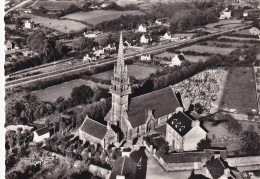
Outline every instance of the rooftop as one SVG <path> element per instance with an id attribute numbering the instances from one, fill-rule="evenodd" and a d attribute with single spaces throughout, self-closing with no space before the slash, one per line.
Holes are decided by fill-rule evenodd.
<path id="1" fill-rule="evenodd" d="M 141 125 L 145 124 L 147 117 L 146 119 L 148 109 L 152 110 L 155 112 L 153 114 L 156 119 L 158 118 L 169 114 L 175 112 L 176 108 L 181 107 L 181 106 L 175 94 L 171 88 L 172 87 L 168 87 L 155 91 L 133 98 L 130 100 L 129 109 L 127 112 L 128 116 L 128 118 L 133 128 L 137 127 Z"/>
<path id="2" fill-rule="evenodd" d="M 210 173 L 213 178 L 213 179 L 217 179 L 221 177 L 224 173 L 224 169 L 226 168 L 221 159 L 219 158 L 213 158 L 207 162 L 206 165 L 206 166 Z"/>
<path id="3" fill-rule="evenodd" d="M 107 126 L 104 125 L 87 117 L 86 118 L 81 127 L 80 130 L 86 133 L 99 139 L 103 139 L 107 131 Z"/>
<path id="4" fill-rule="evenodd" d="M 177 112 L 179 113 L 175 113 L 167 122 L 176 132 L 182 136 L 186 135 L 192 128 L 192 119 L 182 112 Z"/>
<path id="5" fill-rule="evenodd" d="M 49 128 L 48 127 L 44 127 L 35 131 L 39 137 L 40 136 L 43 135 L 49 132 Z"/>

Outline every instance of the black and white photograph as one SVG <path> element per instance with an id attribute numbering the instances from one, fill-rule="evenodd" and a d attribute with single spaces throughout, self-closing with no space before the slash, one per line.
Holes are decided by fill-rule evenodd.
<path id="1" fill-rule="evenodd" d="M 8 179 L 260 179 L 260 0 L 2 0 L 1 5 L 2 17 L 1 33 L 2 45 L 1 98 L 2 136 L 1 140 L 2 177 Z"/>

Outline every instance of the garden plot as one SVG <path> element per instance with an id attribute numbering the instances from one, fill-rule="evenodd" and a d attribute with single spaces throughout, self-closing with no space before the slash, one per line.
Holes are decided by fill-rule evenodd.
<path id="1" fill-rule="evenodd" d="M 202 53 L 216 54 L 227 55 L 231 53 L 231 52 L 235 50 L 235 48 L 223 48 L 211 46 L 194 45 L 186 47 L 180 49 L 181 52 L 193 51 L 193 52 Z"/>
<path id="2" fill-rule="evenodd" d="M 252 110 L 257 110 L 256 92 L 255 85 L 253 70 L 252 68 L 248 68 L 242 67 L 240 68 L 234 68 L 230 69 L 227 80 L 222 99 L 220 108 L 227 111 L 246 114 L 244 113 L 252 112 Z"/>
<path id="3" fill-rule="evenodd" d="M 128 74 L 129 76 L 133 76 L 137 79 L 139 80 L 147 78 L 151 73 L 155 73 L 157 69 L 152 67 L 137 65 L 128 65 Z M 109 70 L 111 71 L 105 71 L 107 72 L 99 73 L 92 76 L 95 78 L 97 78 L 103 80 L 110 80 L 113 75 L 113 70 Z"/>
<path id="4" fill-rule="evenodd" d="M 95 88 L 96 86 L 96 84 L 90 81 L 88 81 L 81 79 L 77 79 L 79 80 L 74 80 L 57 85 L 41 90 L 36 90 L 38 91 L 32 92 L 42 101 L 44 101 L 53 103 L 55 102 L 57 98 L 62 97 L 66 99 L 68 99 L 70 96 L 73 89 L 74 88 L 83 85 L 90 86 L 91 88 Z M 98 85 L 97 83 L 98 86 L 107 88 L 109 86 L 103 85 Z"/>
<path id="5" fill-rule="evenodd" d="M 122 15 L 143 15 L 145 14 L 139 11 L 122 11 L 104 10 L 93 10 L 95 11 L 83 12 L 84 11 L 72 13 L 62 17 L 63 18 L 80 21 L 88 23 L 94 25 L 98 24 L 105 21 L 108 21 L 119 18 Z"/>
<path id="6" fill-rule="evenodd" d="M 175 92 L 180 92 L 182 101 L 183 101 L 183 106 L 187 111 L 191 103 L 192 104 L 194 105 L 198 103 L 201 105 L 204 110 L 203 114 L 207 114 L 213 112 L 211 111 L 215 112 L 218 108 L 221 98 L 225 81 L 226 81 L 227 71 L 221 69 L 218 69 L 214 70 L 207 70 L 200 73 L 175 85 L 172 86 Z"/>

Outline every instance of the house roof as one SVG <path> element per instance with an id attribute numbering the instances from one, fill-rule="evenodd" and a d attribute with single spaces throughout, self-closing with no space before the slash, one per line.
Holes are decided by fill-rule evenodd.
<path id="1" fill-rule="evenodd" d="M 185 58 L 183 54 L 178 54 L 177 56 L 181 62 L 182 61 L 186 59 Z"/>
<path id="2" fill-rule="evenodd" d="M 171 88 L 172 87 L 167 87 L 162 89 L 145 94 L 131 99 L 130 101 L 129 108 L 127 112 L 128 116 L 128 120 L 129 120 L 133 128 L 137 127 L 146 123 L 147 110 L 150 109 L 154 111 L 154 114 L 153 114 L 156 119 L 158 118 L 169 114 L 175 112 L 176 108 L 181 106 L 175 94 Z"/>
<path id="3" fill-rule="evenodd" d="M 173 115 L 167 122 L 176 132 L 182 136 L 186 135 L 192 128 L 192 119 L 182 112 L 180 112 L 173 114 Z"/>
<path id="4" fill-rule="evenodd" d="M 48 127 L 44 127 L 35 131 L 39 137 L 40 136 L 43 135 L 49 132 L 49 128 Z"/>
<path id="5" fill-rule="evenodd" d="M 165 154 L 161 155 L 161 158 L 167 163 L 186 163 L 197 162 L 201 162 L 202 157 L 206 156 L 204 152 L 182 152 L 184 153 L 179 153 Z"/>
<path id="6" fill-rule="evenodd" d="M 110 179 L 116 179 L 116 177 L 117 175 L 121 175 L 125 176 L 125 179 L 135 179 L 136 177 L 136 167 L 137 163 L 132 159 L 126 156 L 122 156 L 124 157 L 121 157 L 114 162 L 112 170 L 110 177 Z"/>
<path id="7" fill-rule="evenodd" d="M 86 118 L 81 127 L 80 130 L 86 133 L 99 139 L 103 139 L 104 137 L 107 132 L 107 126 L 104 125 L 87 117 Z"/>
<path id="8" fill-rule="evenodd" d="M 223 163 L 220 158 L 212 158 L 211 160 L 207 161 L 205 166 L 206 166 L 210 173 L 213 178 L 214 179 L 218 179 L 220 177 L 224 174 L 224 169 L 226 168 L 224 164 Z"/>

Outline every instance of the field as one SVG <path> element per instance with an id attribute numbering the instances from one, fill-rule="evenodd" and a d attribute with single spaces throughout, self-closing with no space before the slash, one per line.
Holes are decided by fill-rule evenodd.
<path id="1" fill-rule="evenodd" d="M 119 18 L 122 15 L 141 15 L 145 14 L 139 11 L 122 11 L 104 10 L 93 10 L 95 11 L 86 12 L 80 11 L 82 12 L 77 12 L 61 17 L 63 18 L 80 21 L 89 23 L 90 24 L 95 25 L 100 23 L 104 21 L 108 21 Z"/>
<path id="2" fill-rule="evenodd" d="M 250 29 L 246 29 L 241 31 L 235 32 L 235 34 L 247 35 L 251 35 L 250 31 L 248 30 Z"/>
<path id="3" fill-rule="evenodd" d="M 31 19 L 31 20 L 37 24 L 39 24 L 42 26 L 52 29 L 57 30 L 63 33 L 66 33 L 74 31 L 78 31 L 83 29 L 87 27 L 88 26 L 84 24 L 79 22 L 76 22 L 72 20 L 67 20 L 53 19 L 45 17 L 38 16 L 31 14 L 27 14 L 22 17 L 27 17 Z"/>
<path id="4" fill-rule="evenodd" d="M 135 78 L 141 80 L 139 79 L 144 79 L 148 77 L 149 75 L 150 74 L 156 72 L 156 68 L 144 66 L 136 65 L 128 65 L 128 75 L 130 76 L 134 76 Z M 105 80 L 110 80 L 113 74 L 113 70 L 109 70 L 111 71 L 105 71 L 107 72 L 100 73 L 93 75 L 93 77 Z"/>
<path id="5" fill-rule="evenodd" d="M 206 46 L 197 45 L 193 45 L 191 46 L 185 47 L 180 49 L 180 51 L 185 53 L 185 51 L 192 51 L 200 53 L 204 53 L 217 54 L 226 55 L 230 54 L 234 49 L 235 51 L 235 48 L 223 48 L 211 46 L 208 46 L 204 47 Z"/>
<path id="6" fill-rule="evenodd" d="M 255 44 L 236 42 L 231 42 L 233 41 L 229 42 L 225 42 L 211 41 L 206 41 L 209 46 L 221 46 L 219 47 L 224 46 L 222 47 L 226 46 L 235 47 L 233 48 L 241 47 L 245 46 L 245 45 L 250 47 L 255 45 Z"/>
<path id="7" fill-rule="evenodd" d="M 258 110 L 257 109 L 256 93 L 255 86 L 254 77 L 252 68 L 232 68 L 234 69 L 230 69 L 227 80 L 220 108 L 224 110 L 236 112 L 241 113 L 246 113 L 251 111 L 254 109 Z"/>
<path id="8" fill-rule="evenodd" d="M 251 41 L 251 40 L 255 41 L 259 41 L 260 43 L 260 40 L 256 38 L 251 38 L 237 37 L 224 36 L 220 36 L 222 37 L 219 37 L 219 39 L 228 39 L 232 40 L 247 41 Z"/>
<path id="9" fill-rule="evenodd" d="M 205 61 L 209 58 L 206 56 L 202 56 L 186 55 L 184 54 L 186 60 L 191 61 L 189 62 L 194 62 Z M 155 55 L 154 57 L 157 59 L 161 59 L 160 60 L 164 58 L 164 57 L 171 58 L 172 58 L 176 55 L 173 53 L 167 52 L 163 52 L 163 53 Z"/>
<path id="10" fill-rule="evenodd" d="M 44 0 L 40 0 L 35 3 L 34 3 L 32 7 L 38 9 L 39 7 L 43 7 L 49 10 L 62 10 L 67 8 L 71 5 L 73 4 L 76 5 L 81 5 L 83 2 L 73 0 L 65 1 L 67 0 L 60 1 L 56 1 Z"/>
<path id="11" fill-rule="evenodd" d="M 58 97 L 65 97 L 63 98 L 68 99 L 73 89 L 74 88 L 83 85 L 90 86 L 92 89 L 95 85 L 95 83 L 81 79 L 77 79 L 79 80 L 74 80 L 57 85 L 41 90 L 38 90 L 33 93 L 42 101 L 51 102 L 51 103 L 55 102 Z M 103 84 L 102 87 L 104 86 Z"/>

